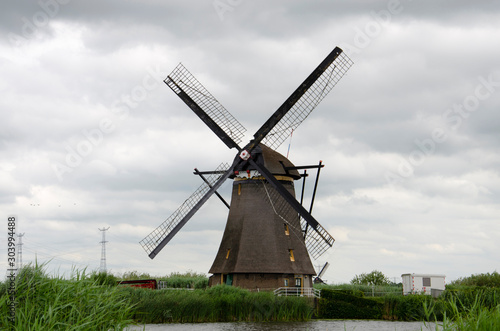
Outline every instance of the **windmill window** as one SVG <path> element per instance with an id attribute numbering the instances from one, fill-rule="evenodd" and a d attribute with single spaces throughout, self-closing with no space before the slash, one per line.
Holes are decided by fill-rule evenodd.
<path id="1" fill-rule="evenodd" d="M 295 286 L 298 287 L 302 287 L 302 279 L 300 278 L 295 278 Z"/>
<path id="2" fill-rule="evenodd" d="M 289 230 L 288 224 L 284 223 L 284 224 L 285 233 L 288 237 L 290 233 Z"/>
<path id="3" fill-rule="evenodd" d="M 227 260 L 229 258 L 230 250 L 231 249 L 227 249 L 226 258 Z"/>
<path id="4" fill-rule="evenodd" d="M 423 277 L 422 280 L 423 285 L 422 283 L 422 285 L 428 287 L 426 286 L 431 286 L 431 278 L 429 277 Z"/>
<path id="5" fill-rule="evenodd" d="M 289 286 L 289 281 L 286 277 L 284 280 L 284 286 L 287 287 Z"/>
<path id="6" fill-rule="evenodd" d="M 293 261 L 291 262 L 295 261 L 294 254 L 293 255 L 293 251 L 291 248 L 289 251 L 290 261 Z"/>

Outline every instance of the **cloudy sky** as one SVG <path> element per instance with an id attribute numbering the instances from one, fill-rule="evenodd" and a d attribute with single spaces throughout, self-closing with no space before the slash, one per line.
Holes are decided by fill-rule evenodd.
<path id="1" fill-rule="evenodd" d="M 324 162 L 313 215 L 337 239 L 334 247 L 312 264 L 332 263 L 324 278 L 330 282 L 348 282 L 357 274 L 378 269 L 395 281 L 405 272 L 447 274 L 447 280 L 500 269 L 500 129 L 500 41 L 500 4 L 496 1 L 403 0 L 339 1 L 272 1 L 226 0 L 184 1 L 117 1 L 44 0 L 1 2 L 0 9 L 0 208 L 4 223 L 2 238 L 7 238 L 7 216 L 17 216 L 17 231 L 23 234 L 23 263 L 50 260 L 49 271 L 67 274 L 73 267 L 98 270 L 101 256 L 101 228 L 107 228 L 107 267 L 116 274 L 134 270 L 160 275 L 189 270 L 207 274 L 218 248 L 227 216 L 227 208 L 214 196 L 154 260 L 150 260 L 138 242 L 172 213 L 202 182 L 192 172 L 194 167 L 207 171 L 233 159 L 236 151 L 228 149 L 161 81 L 181 61 L 248 130 L 248 139 L 329 52 L 339 45 L 356 64 L 293 135 L 289 158 L 297 165 Z M 0 268 L 7 268 L 7 246 L 2 244 Z M 230 181 L 219 191 L 229 199 Z M 288 141 L 278 151 L 286 154 Z"/>

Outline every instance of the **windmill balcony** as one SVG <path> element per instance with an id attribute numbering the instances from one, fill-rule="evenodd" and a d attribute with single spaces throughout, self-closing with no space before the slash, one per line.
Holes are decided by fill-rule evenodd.
<path id="1" fill-rule="evenodd" d="M 320 295 L 321 291 L 317 289 L 313 288 L 309 288 L 289 287 L 281 287 L 274 290 L 274 294 L 277 296 L 290 296 L 311 297 L 320 298 Z"/>

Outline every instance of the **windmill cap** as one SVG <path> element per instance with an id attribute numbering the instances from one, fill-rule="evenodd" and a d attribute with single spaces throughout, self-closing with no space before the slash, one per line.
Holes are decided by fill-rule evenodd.
<path id="1" fill-rule="evenodd" d="M 302 178 L 299 173 L 296 169 L 286 169 L 291 167 L 295 167 L 290 160 L 281 154 L 263 144 L 260 144 L 254 148 L 251 153 L 251 156 L 254 161 L 262 165 L 266 168 L 275 176 L 284 176 L 289 177 L 295 180 Z M 234 170 L 236 171 L 242 172 L 253 170 L 257 170 L 248 163 L 245 163 Z M 233 174 L 230 178 L 234 178 Z"/>

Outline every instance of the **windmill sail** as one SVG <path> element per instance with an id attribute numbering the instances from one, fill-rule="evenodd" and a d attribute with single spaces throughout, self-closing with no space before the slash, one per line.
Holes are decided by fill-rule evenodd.
<path id="1" fill-rule="evenodd" d="M 199 207 L 201 207 L 200 202 L 206 197 L 209 192 L 221 178 L 227 174 L 230 167 L 228 163 L 222 163 L 217 167 L 216 172 L 205 177 L 206 181 L 168 218 L 140 242 L 140 243 L 150 258 L 154 258 L 161 249 L 165 246 L 190 218 Z"/>
<path id="2" fill-rule="evenodd" d="M 271 205 L 274 212 L 276 214 L 282 219 L 284 223 L 288 224 L 294 234 L 302 237 L 305 228 L 309 223 L 297 213 L 290 213 L 290 210 L 294 208 L 287 202 L 277 190 L 271 189 L 266 185 L 266 181 L 263 179 L 261 180 L 256 180 L 252 181 L 255 185 L 259 187 L 260 195 L 267 203 Z M 305 244 L 308 252 L 315 260 L 319 257 L 331 247 L 332 247 L 335 240 L 319 223 L 307 232 L 305 238 Z M 291 225 L 299 223 L 295 220 L 291 220 L 281 215 L 292 215 L 296 215 L 298 219 L 300 216 L 300 229 Z"/>
<path id="3" fill-rule="evenodd" d="M 335 59 L 329 65 L 314 82 L 293 105 L 290 109 L 269 132 L 263 139 L 264 144 L 274 149 L 276 149 L 290 136 L 291 132 L 297 128 L 332 89 L 352 65 L 352 60 L 337 47 L 329 56 L 336 55 Z"/>
<path id="4" fill-rule="evenodd" d="M 159 252 L 222 184 L 232 174 L 249 167 L 262 175 L 273 188 L 277 196 L 273 201 L 279 205 L 275 212 L 280 213 L 279 209 L 292 208 L 294 212 L 282 213 L 298 217 L 292 222 L 298 226 L 301 237 L 305 235 L 305 243 L 310 255 L 316 258 L 322 254 L 333 245 L 334 239 L 330 235 L 263 164 L 256 163 L 251 156 L 254 149 L 262 142 L 269 147 L 274 150 L 286 140 L 292 130 L 298 127 L 348 70 L 353 63 L 343 52 L 340 48 L 336 47 L 272 115 L 254 135 L 254 139 L 242 150 L 238 144 L 242 141 L 246 130 L 205 88 L 183 65 L 179 64 L 164 81 L 193 112 L 230 148 L 236 148 L 239 152 L 231 166 L 224 164 L 221 168 L 224 172 L 215 173 L 208 177 L 208 182 L 203 184 L 166 220 L 156 229 L 140 242 L 150 258 L 154 258 Z M 305 232 L 306 225 L 312 229 Z"/>
<path id="5" fill-rule="evenodd" d="M 317 277 L 319 278 L 323 276 L 323 275 L 326 271 L 330 265 L 329 262 L 326 262 L 319 273 L 318 273 Z"/>
<path id="6" fill-rule="evenodd" d="M 165 82 L 194 112 L 232 149 L 234 147 L 238 148 L 237 144 L 241 142 L 246 130 L 218 101 L 180 62 L 165 80 Z"/>
<path id="7" fill-rule="evenodd" d="M 306 246 L 310 255 L 315 259 L 319 258 L 319 257 L 331 247 L 332 247 L 335 240 L 319 223 L 313 230 L 309 230 L 305 236 L 305 240 Z M 301 217 L 301 225 L 303 229 L 306 221 Z"/>

